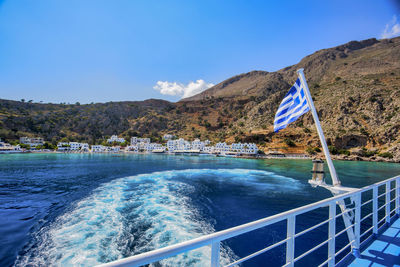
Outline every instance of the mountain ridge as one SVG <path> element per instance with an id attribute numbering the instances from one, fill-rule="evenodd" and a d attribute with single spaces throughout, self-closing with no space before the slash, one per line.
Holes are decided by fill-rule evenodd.
<path id="1" fill-rule="evenodd" d="M 290 86 L 289 80 L 292 79 L 293 83 L 297 76 L 296 70 L 303 67 L 306 73 L 311 69 L 316 69 L 313 65 L 314 63 L 325 65 L 324 68 L 319 67 L 318 69 L 321 69 L 318 74 L 307 75 L 307 80 L 312 82 L 321 79 L 322 73 L 326 72 L 326 60 L 334 60 L 337 58 L 347 58 L 349 53 L 372 46 L 376 44 L 382 43 L 384 44 L 394 42 L 399 43 L 400 37 L 390 39 L 384 39 L 380 42 L 375 38 L 368 39 L 360 41 L 353 41 L 334 47 L 319 50 L 310 55 L 306 56 L 298 63 L 281 69 L 274 72 L 263 71 L 261 70 L 256 70 L 240 74 L 227 79 L 204 91 L 194 96 L 179 100 L 182 101 L 187 101 L 198 100 L 209 97 L 218 97 L 223 95 L 221 94 L 215 94 L 215 92 L 227 87 L 227 85 L 240 80 L 245 77 L 250 77 L 254 78 L 255 75 L 260 75 L 273 80 L 280 80 L 285 78 L 286 83 L 282 84 L 285 86 Z M 267 76 L 274 76 L 270 78 Z"/>
<path id="2" fill-rule="evenodd" d="M 354 41 L 334 47 L 320 50 L 303 58 L 297 64 L 272 72 L 259 70 L 240 74 L 227 79 L 199 94 L 173 103 L 162 100 L 130 101 L 77 105 L 23 103 L 16 101 L 0 100 L 0 138 L 15 139 L 22 135 L 39 135 L 53 142 L 60 138 L 67 138 L 80 141 L 97 142 L 108 135 L 119 133 L 126 138 L 134 134 L 151 137 L 155 140 L 160 140 L 163 134 L 170 133 L 189 139 L 198 138 L 231 142 L 236 141 L 255 142 L 265 151 L 280 151 L 288 153 L 317 153 L 319 144 L 318 137 L 310 114 L 306 114 L 286 129 L 276 134 L 273 133 L 273 118 L 281 100 L 297 78 L 296 69 L 303 68 L 326 136 L 330 145 L 344 158 L 367 154 L 377 158 L 380 153 L 389 153 L 395 161 L 400 161 L 400 141 L 399 137 L 400 125 L 400 37 L 390 39 Z"/>

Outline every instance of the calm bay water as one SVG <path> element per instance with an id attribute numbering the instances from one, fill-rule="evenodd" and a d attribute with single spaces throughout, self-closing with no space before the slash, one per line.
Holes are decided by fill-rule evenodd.
<path id="1" fill-rule="evenodd" d="M 155 155 L 25 154 L 0 155 L 0 266 L 94 265 L 183 241 L 205 234 L 235 226 L 320 200 L 332 196 L 326 189 L 310 187 L 307 182 L 310 176 L 311 160 L 255 160 L 226 158 Z M 400 164 L 364 162 L 346 162 L 336 161 L 335 165 L 344 186 L 361 187 L 400 174 Z M 224 242 L 222 250 L 222 260 L 226 263 L 267 246 L 271 242 L 282 238 L 281 224 L 260 230 Z M 172 266 L 187 265 L 204 266 L 211 255 L 208 247 L 167 261 L 163 264 Z M 282 248 L 278 248 L 269 254 L 260 256 L 248 262 L 249 266 L 279 265 L 283 264 Z M 310 240 L 324 240 L 320 230 L 310 234 L 305 240 L 299 240 L 300 246 L 306 248 Z M 317 252 L 316 256 L 304 263 L 310 266 L 318 263 L 324 252 Z M 319 220 L 319 214 L 311 214 L 299 224 L 311 223 Z"/>

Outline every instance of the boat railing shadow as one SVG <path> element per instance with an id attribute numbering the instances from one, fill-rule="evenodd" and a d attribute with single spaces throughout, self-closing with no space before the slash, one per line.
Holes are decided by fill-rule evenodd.
<path id="1" fill-rule="evenodd" d="M 383 266 L 397 266 L 400 262 L 400 249 L 399 251 L 400 243 L 400 228 L 395 227 L 391 227 L 384 233 L 378 236 L 376 240 L 374 240 L 370 248 L 367 248 L 365 252 L 370 255 L 361 255 L 361 259 L 364 259 L 370 261 L 369 267 L 375 264 L 379 264 Z M 387 235 L 387 231 L 391 231 L 390 235 Z"/>

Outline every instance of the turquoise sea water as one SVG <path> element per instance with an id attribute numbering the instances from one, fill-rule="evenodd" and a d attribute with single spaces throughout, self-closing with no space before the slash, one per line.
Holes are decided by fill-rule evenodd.
<path id="1" fill-rule="evenodd" d="M 332 196 L 323 188 L 313 188 L 306 183 L 310 176 L 311 160 L 258 160 L 191 156 L 146 155 L 61 154 L 16 154 L 0 156 L 0 266 L 52 266 L 91 266 L 190 239 L 205 234 L 235 226 L 320 200 Z M 400 174 L 400 164 L 365 162 L 349 162 L 335 161 L 335 165 L 344 186 L 361 187 Z M 259 230 L 224 242 L 222 250 L 222 261 L 226 263 L 265 247 L 274 240 L 279 240 L 283 234 L 280 225 L 271 228 Z M 162 263 L 171 266 L 184 265 L 205 266 L 211 254 L 207 246 L 183 256 L 176 257 Z M 267 255 L 262 255 L 248 262 L 247 266 L 278 266 L 284 262 L 281 247 Z M 306 249 L 311 240 L 319 240 L 323 233 L 317 231 L 295 245 L 301 249 Z M 305 260 L 304 265 L 316 265 L 324 255 L 324 251 L 316 252 L 315 257 Z M 299 227 L 319 220 L 318 214 L 311 214 L 298 222 Z"/>

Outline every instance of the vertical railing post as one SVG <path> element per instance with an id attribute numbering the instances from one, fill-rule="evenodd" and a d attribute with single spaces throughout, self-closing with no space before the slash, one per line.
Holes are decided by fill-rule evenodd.
<path id="1" fill-rule="evenodd" d="M 386 182 L 385 190 L 385 214 L 386 218 L 385 220 L 386 224 L 389 224 L 390 222 L 390 182 Z"/>
<path id="2" fill-rule="evenodd" d="M 287 219 L 287 239 L 288 239 L 286 247 L 286 266 L 294 266 L 294 261 L 293 263 L 295 252 L 295 217 L 296 216 L 292 215 Z"/>
<path id="3" fill-rule="evenodd" d="M 329 204 L 329 225 L 328 240 L 329 238 L 328 245 L 328 259 L 329 259 L 328 263 L 328 267 L 335 266 L 335 245 L 336 225 L 336 201 L 334 201 Z"/>
<path id="4" fill-rule="evenodd" d="M 354 235 L 355 237 L 353 247 L 353 255 L 356 257 L 360 257 L 360 234 L 361 214 L 361 192 L 359 192 L 355 194 L 355 198 L 354 200 L 355 204 L 354 223 Z"/>
<path id="5" fill-rule="evenodd" d="M 372 220 L 373 218 L 373 234 L 376 235 L 378 234 L 378 186 L 374 186 L 373 189 L 373 194 L 372 198 L 373 198 L 372 202 L 373 206 L 372 209 L 373 215 Z"/>
<path id="6" fill-rule="evenodd" d="M 211 267 L 219 267 L 220 261 L 220 242 L 218 241 L 216 241 L 211 244 Z"/>
<path id="7" fill-rule="evenodd" d="M 395 199 L 396 210 L 396 214 L 399 215 L 400 215 L 400 177 L 396 179 L 396 182 L 395 187 L 396 185 L 395 195 L 396 201 Z"/>

